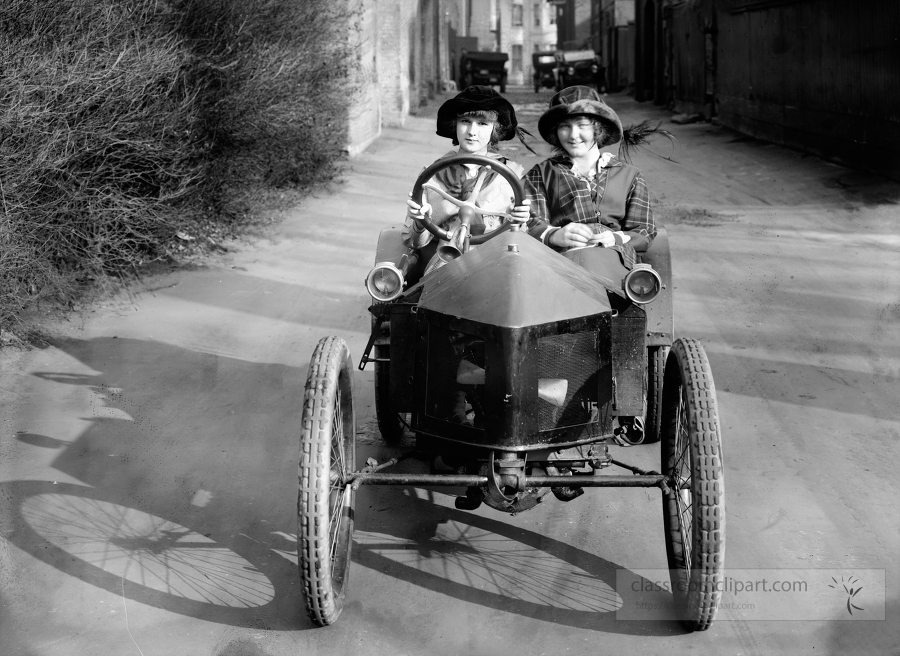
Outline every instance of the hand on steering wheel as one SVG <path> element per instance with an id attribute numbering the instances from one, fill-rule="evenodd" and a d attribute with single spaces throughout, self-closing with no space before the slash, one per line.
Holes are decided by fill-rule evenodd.
<path id="1" fill-rule="evenodd" d="M 482 156 L 472 155 L 464 155 L 442 159 L 428 167 L 418 176 L 411 195 L 411 200 L 406 202 L 411 210 L 424 210 L 425 206 L 431 207 L 427 202 L 423 203 L 423 190 L 427 188 L 437 193 L 443 198 L 463 210 L 478 215 L 502 216 L 514 222 L 520 222 L 527 219 L 524 185 L 519 177 L 508 167 L 497 160 Z M 484 167 L 489 167 L 506 180 L 512 188 L 514 197 L 512 213 L 487 210 L 474 205 L 482 189 L 487 170 L 480 171 L 472 192 L 465 202 L 451 196 L 442 190 L 428 182 L 437 172 L 452 165 L 473 164 Z M 450 240 L 450 233 L 434 224 L 425 211 L 421 211 L 422 218 L 419 218 L 420 211 L 413 217 L 435 236 L 445 241 Z M 512 223 L 508 223 L 497 230 L 470 238 L 471 244 L 480 244 L 507 229 Z"/>
<path id="2" fill-rule="evenodd" d="M 407 210 L 407 216 L 412 219 L 419 222 L 426 218 L 431 216 L 433 212 L 433 208 L 427 201 L 420 204 L 410 199 L 407 202 L 408 209 Z"/>

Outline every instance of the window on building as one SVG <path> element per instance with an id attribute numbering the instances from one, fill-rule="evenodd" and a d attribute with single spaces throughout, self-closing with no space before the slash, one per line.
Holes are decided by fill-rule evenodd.
<path id="1" fill-rule="evenodd" d="M 512 47 L 512 61 L 511 65 L 513 73 L 521 73 L 523 69 L 523 46 L 520 44 L 514 44 Z"/>
<path id="2" fill-rule="evenodd" d="M 512 26 L 523 26 L 523 5 L 519 4 L 512 4 Z"/>
<path id="3" fill-rule="evenodd" d="M 557 21 L 556 19 L 557 13 L 562 11 L 562 9 L 556 6 L 552 6 L 550 11 L 549 18 L 549 25 L 555 25 Z"/>
<path id="4" fill-rule="evenodd" d="M 536 3 L 533 5 L 534 27 L 540 27 L 541 23 L 543 4 L 541 3 Z"/>

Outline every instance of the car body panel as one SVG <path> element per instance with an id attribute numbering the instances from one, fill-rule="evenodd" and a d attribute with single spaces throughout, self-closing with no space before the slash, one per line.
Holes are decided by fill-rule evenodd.
<path id="1" fill-rule="evenodd" d="M 547 323 L 606 312 L 610 309 L 606 289 L 614 287 L 613 281 L 601 279 L 563 257 L 524 232 L 505 232 L 437 270 L 430 279 L 419 301 L 420 308 L 501 327 L 521 327 Z"/>

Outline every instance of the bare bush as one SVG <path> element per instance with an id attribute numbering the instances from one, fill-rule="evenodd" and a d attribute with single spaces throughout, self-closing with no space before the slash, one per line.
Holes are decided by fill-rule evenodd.
<path id="1" fill-rule="evenodd" d="M 251 181 L 279 186 L 305 186 L 331 177 L 334 163 L 346 143 L 346 109 L 352 89 L 347 86 L 347 72 L 355 59 L 347 34 L 351 16 L 339 4 L 325 0 L 261 0 L 251 3 L 228 0 L 176 0 L 173 5 L 180 13 L 181 32 L 193 56 L 188 71 L 192 86 L 201 90 L 199 108 L 202 116 L 197 126 L 203 142 L 210 146 L 208 185 L 209 199 L 218 211 L 231 214 L 229 190 Z"/>
<path id="2" fill-rule="evenodd" d="M 261 0 L 251 3 L 229 0 L 5 0 L 0 6 L 0 285 L 0 326 L 10 323 L 22 309 L 40 298 L 71 299 L 80 282 L 126 271 L 164 256 L 174 235 L 187 224 L 196 232 L 216 220 L 233 220 L 242 214 L 234 209 L 246 189 L 268 185 L 301 187 L 328 178 L 345 142 L 341 80 L 353 56 L 340 33 L 343 17 L 327 0 Z"/>

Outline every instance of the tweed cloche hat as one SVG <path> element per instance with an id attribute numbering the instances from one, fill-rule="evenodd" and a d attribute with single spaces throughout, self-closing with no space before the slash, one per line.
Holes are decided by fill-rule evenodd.
<path id="1" fill-rule="evenodd" d="M 589 87 L 580 85 L 565 88 L 554 95 L 550 102 L 550 108 L 539 118 L 538 129 L 543 139 L 549 143 L 553 143 L 558 125 L 565 119 L 575 116 L 587 116 L 598 119 L 607 127 L 607 134 L 602 143 L 597 143 L 600 148 L 622 141 L 623 135 L 623 129 L 622 124 L 616 112 L 606 104 L 595 90 Z"/>

